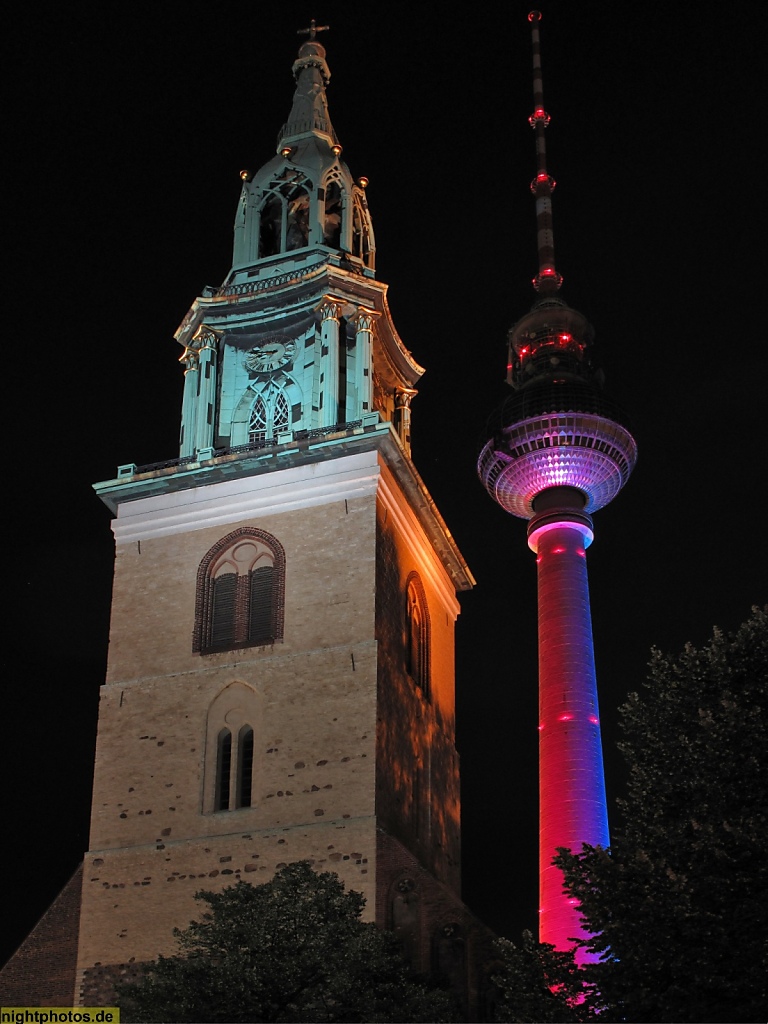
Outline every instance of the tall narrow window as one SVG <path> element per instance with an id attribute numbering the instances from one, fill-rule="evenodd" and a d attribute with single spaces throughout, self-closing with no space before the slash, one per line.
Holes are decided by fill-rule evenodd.
<path id="1" fill-rule="evenodd" d="M 216 787 L 215 810 L 228 810 L 230 806 L 230 794 L 232 747 L 232 735 L 228 729 L 223 729 L 219 732 L 216 768 Z"/>
<path id="2" fill-rule="evenodd" d="M 323 240 L 325 244 L 334 248 L 340 248 L 343 203 L 341 190 L 337 181 L 331 181 L 326 189 L 325 198 Z"/>
<path id="3" fill-rule="evenodd" d="M 250 808 L 258 802 L 258 744 L 256 739 L 263 717 L 260 696 L 252 687 L 240 681 L 233 681 L 223 688 L 212 701 L 206 717 L 204 751 L 204 779 L 202 797 L 202 813 L 207 814 Z"/>
<path id="4" fill-rule="evenodd" d="M 205 654 L 246 647 L 270 645 L 283 639 L 283 622 L 285 558 L 283 549 L 275 537 L 255 528 L 241 528 L 218 542 L 203 559 L 198 570 L 193 652 Z"/>
<path id="5" fill-rule="evenodd" d="M 254 733 L 252 728 L 246 725 L 241 728 L 238 735 L 238 759 L 236 797 L 236 807 L 250 807 L 252 800 L 252 786 L 254 747 Z"/>
<path id="6" fill-rule="evenodd" d="M 211 647 L 225 649 L 232 646 L 235 641 L 235 610 L 237 594 L 237 572 L 224 572 L 213 580 L 211 619 Z"/>
<path id="7" fill-rule="evenodd" d="M 244 725 L 237 734 L 235 741 L 236 748 L 233 752 L 233 736 L 231 731 L 226 728 L 220 731 L 217 744 L 214 810 L 219 811 L 252 806 L 253 767 L 254 753 L 254 731 L 249 725 Z M 233 762 L 236 766 L 234 777 L 232 772 Z"/>
<path id="8" fill-rule="evenodd" d="M 430 632 L 429 615 L 424 588 L 417 573 L 411 573 L 406 588 L 406 668 L 415 685 L 420 689 L 426 699 L 430 699 Z"/>

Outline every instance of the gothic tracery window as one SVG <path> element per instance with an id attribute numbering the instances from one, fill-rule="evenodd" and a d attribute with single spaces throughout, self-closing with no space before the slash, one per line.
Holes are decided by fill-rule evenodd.
<path id="1" fill-rule="evenodd" d="M 241 528 L 221 540 L 207 553 L 198 570 L 193 652 L 204 654 L 246 647 L 269 645 L 282 639 L 283 631 L 284 577 L 285 561 L 283 548 L 273 536 L 255 528 Z"/>
<path id="2" fill-rule="evenodd" d="M 284 389 L 272 379 L 262 391 L 257 394 L 251 409 L 248 427 L 249 444 L 260 444 L 275 436 L 278 432 L 288 430 L 290 426 L 290 405 Z"/>

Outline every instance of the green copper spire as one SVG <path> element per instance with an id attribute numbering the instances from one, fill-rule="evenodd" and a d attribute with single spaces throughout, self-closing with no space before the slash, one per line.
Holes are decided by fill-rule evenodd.
<path id="1" fill-rule="evenodd" d="M 325 90 L 331 77 L 326 60 L 326 51 L 313 37 L 302 45 L 292 70 L 297 84 L 290 115 L 279 135 L 277 151 L 281 152 L 285 147 L 298 146 L 306 139 L 322 137 L 332 149 L 338 146 L 338 140 L 331 124 Z"/>
<path id="2" fill-rule="evenodd" d="M 314 37 L 320 29 L 313 23 L 308 31 L 310 39 L 302 44 L 293 67 L 296 87 L 288 120 L 278 134 L 277 155 L 253 175 L 243 171 L 243 188 L 235 224 L 233 272 L 299 249 L 318 248 L 342 254 L 368 276 L 373 276 L 375 246 L 372 226 L 365 197 L 366 179 L 354 180 L 348 167 L 340 158 L 342 149 L 331 123 L 326 93 L 330 76 L 325 49 Z"/>

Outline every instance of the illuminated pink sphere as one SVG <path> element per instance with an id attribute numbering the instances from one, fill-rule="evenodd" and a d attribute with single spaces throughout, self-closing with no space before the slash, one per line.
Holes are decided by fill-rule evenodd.
<path id="1" fill-rule="evenodd" d="M 533 499 L 546 488 L 566 486 L 577 488 L 585 495 L 584 513 L 591 513 L 607 505 L 624 486 L 636 462 L 637 447 L 633 437 L 620 421 L 621 415 L 597 389 L 582 382 L 549 382 L 521 390 L 500 410 L 494 435 L 483 448 L 478 463 L 478 474 L 491 497 L 511 514 L 526 519 L 533 517 Z"/>

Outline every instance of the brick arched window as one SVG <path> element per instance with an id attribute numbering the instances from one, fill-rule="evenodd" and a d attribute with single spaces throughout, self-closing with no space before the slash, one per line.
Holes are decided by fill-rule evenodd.
<path id="1" fill-rule="evenodd" d="M 430 628 L 429 615 L 425 591 L 419 575 L 414 572 L 409 576 L 406 586 L 406 664 L 407 670 L 413 681 L 421 690 L 426 699 L 430 699 Z"/>
<path id="2" fill-rule="evenodd" d="M 193 652 L 204 654 L 253 646 L 265 646 L 283 639 L 285 559 L 284 550 L 275 537 L 257 528 L 241 528 L 223 538 L 213 546 L 200 563 L 197 579 Z"/>

